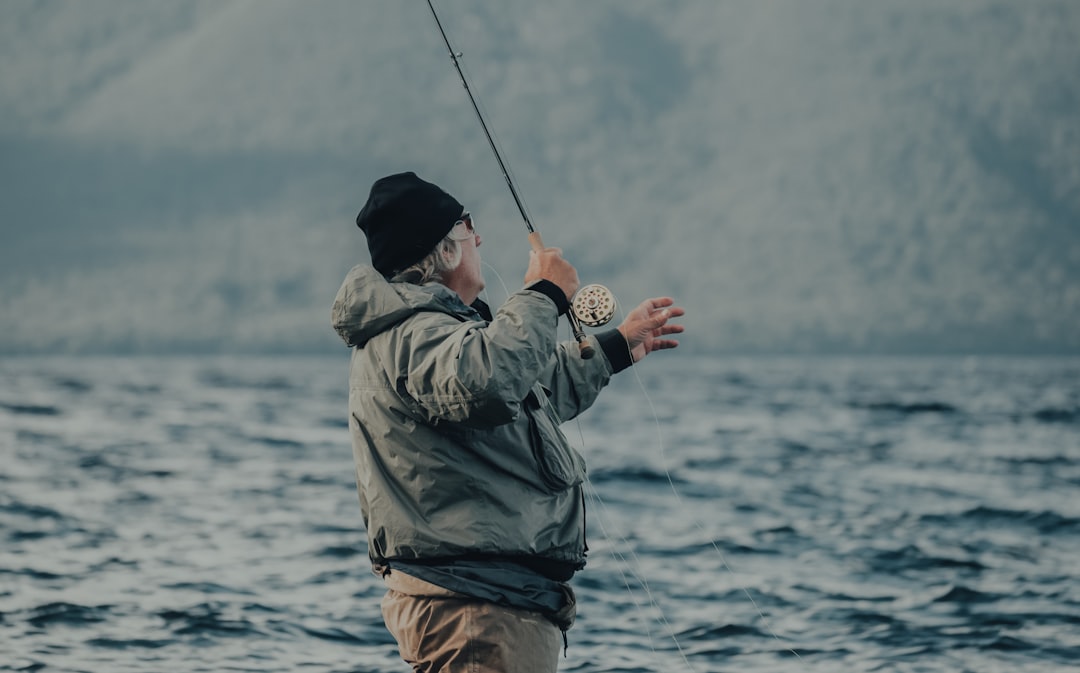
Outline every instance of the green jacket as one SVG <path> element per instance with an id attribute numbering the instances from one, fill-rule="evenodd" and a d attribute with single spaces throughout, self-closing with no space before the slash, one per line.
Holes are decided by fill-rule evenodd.
<path id="1" fill-rule="evenodd" d="M 591 360 L 580 359 L 575 342 L 557 343 L 558 311 L 554 302 L 541 291 L 526 289 L 513 293 L 490 322 L 462 303 L 457 294 L 440 284 L 389 283 L 371 267 L 361 265 L 350 270 L 332 306 L 332 323 L 343 340 L 353 348 L 349 381 L 349 420 L 361 508 L 373 562 L 486 555 L 539 557 L 583 567 L 585 560 L 583 481 L 586 477 L 584 460 L 569 444 L 558 426 L 590 407 L 614 371 L 602 347 Z"/>

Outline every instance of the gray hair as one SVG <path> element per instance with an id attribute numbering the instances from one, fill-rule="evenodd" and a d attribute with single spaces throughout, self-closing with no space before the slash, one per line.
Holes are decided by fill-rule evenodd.
<path id="1" fill-rule="evenodd" d="M 414 264 L 399 272 L 391 278 L 391 282 L 407 282 L 420 285 L 430 282 L 442 282 L 446 274 L 456 269 L 461 264 L 462 254 L 460 240 L 453 238 L 453 231 L 441 240 L 429 254 Z"/>

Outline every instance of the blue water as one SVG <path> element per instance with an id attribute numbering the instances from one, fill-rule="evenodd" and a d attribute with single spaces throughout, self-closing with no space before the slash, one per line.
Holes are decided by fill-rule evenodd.
<path id="1" fill-rule="evenodd" d="M 591 463 L 590 566 L 574 580 L 582 606 L 561 671 L 948 671 L 1080 671 L 1080 359 L 704 359 L 662 355 L 618 377 L 593 410 L 565 430 Z M 342 358 L 0 359 L 0 671 L 405 671 L 379 615 L 380 583 L 368 570 L 345 419 L 347 361 Z"/>

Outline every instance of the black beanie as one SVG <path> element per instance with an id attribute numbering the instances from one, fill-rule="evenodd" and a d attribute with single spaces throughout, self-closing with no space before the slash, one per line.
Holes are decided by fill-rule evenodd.
<path id="1" fill-rule="evenodd" d="M 356 218 L 357 225 L 366 235 L 373 266 L 381 273 L 388 277 L 414 264 L 431 252 L 461 217 L 464 207 L 455 199 L 437 186 L 421 179 L 413 171 L 383 177 L 373 184 L 367 202 Z"/>

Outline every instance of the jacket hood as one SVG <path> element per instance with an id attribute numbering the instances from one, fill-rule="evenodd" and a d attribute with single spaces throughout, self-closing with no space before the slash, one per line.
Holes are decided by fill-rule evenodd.
<path id="1" fill-rule="evenodd" d="M 463 304 L 456 293 L 442 285 L 433 283 L 423 286 L 400 282 L 392 283 L 370 265 L 357 265 L 349 271 L 333 303 L 331 317 L 334 329 L 349 347 L 364 346 L 371 338 L 421 311 L 435 311 L 466 317 L 474 311 Z"/>

